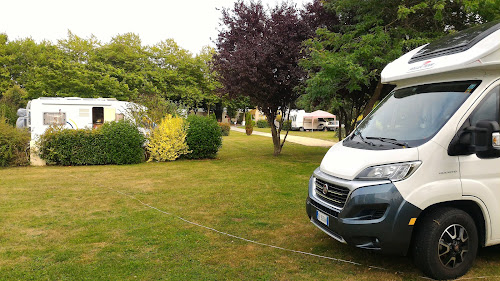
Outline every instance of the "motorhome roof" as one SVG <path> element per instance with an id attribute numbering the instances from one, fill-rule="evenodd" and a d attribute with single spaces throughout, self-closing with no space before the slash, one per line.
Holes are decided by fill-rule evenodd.
<path id="1" fill-rule="evenodd" d="M 38 99 L 43 100 L 84 100 L 89 101 L 93 100 L 102 101 L 117 101 L 117 99 L 115 98 L 89 98 L 71 97 L 41 97 Z"/>
<path id="2" fill-rule="evenodd" d="M 382 83 L 391 83 L 396 84 L 397 81 L 452 71 L 457 71 L 474 68 L 500 69 L 500 21 L 495 21 L 446 36 L 429 44 L 425 45 L 413 50 L 387 65 L 381 73 Z"/>
<path id="3" fill-rule="evenodd" d="M 496 31 L 500 29 L 500 21 L 495 21 L 489 23 L 477 26 L 452 34 L 443 37 L 427 45 L 421 49 L 415 54 L 412 57 L 409 61 L 410 64 L 421 61 L 462 52 L 468 50 L 480 41 Z"/>

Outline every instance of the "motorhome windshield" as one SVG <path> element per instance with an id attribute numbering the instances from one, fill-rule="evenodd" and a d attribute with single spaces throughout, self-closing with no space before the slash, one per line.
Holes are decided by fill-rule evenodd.
<path id="1" fill-rule="evenodd" d="M 422 144 L 428 141 L 436 134 L 480 83 L 480 81 L 461 81 L 421 85 L 396 90 L 392 92 L 365 118 L 352 135 L 344 141 L 344 145 L 358 148 L 378 150 L 414 147 Z"/>

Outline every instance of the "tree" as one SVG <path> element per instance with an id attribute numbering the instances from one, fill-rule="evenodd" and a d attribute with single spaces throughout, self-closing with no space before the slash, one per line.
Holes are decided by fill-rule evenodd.
<path id="1" fill-rule="evenodd" d="M 309 57 L 300 63 L 308 71 L 309 77 L 305 86 L 306 95 L 302 97 L 301 103 L 316 107 L 333 110 L 339 113 L 341 123 L 345 124 L 346 133 L 350 133 L 354 127 L 358 116 L 368 114 L 373 106 L 387 91 L 380 82 L 380 72 L 386 64 L 412 49 L 449 33 L 491 20 L 499 17 L 499 0 L 462 0 L 458 1 L 446 0 L 435 1 L 431 0 L 412 1 L 406 0 L 330 0 L 325 2 L 325 7 L 337 24 L 331 24 L 317 30 L 315 38 L 306 42 Z"/>
<path id="2" fill-rule="evenodd" d="M 26 103 L 24 99 L 26 95 L 25 91 L 17 85 L 10 88 L 5 92 L 2 95 L 0 99 L 0 118 L 4 118 L 6 122 L 11 125 L 15 126 L 18 117 L 17 112 L 18 109 L 26 106 Z"/>
<path id="3" fill-rule="evenodd" d="M 297 9 L 288 3 L 284 3 L 273 8 L 265 9 L 261 2 L 250 1 L 247 5 L 242 1 L 237 1 L 232 9 L 222 9 L 222 28 L 219 33 L 216 43 L 217 52 L 214 56 L 214 68 L 219 75 L 222 85 L 222 92 L 232 98 L 246 96 L 250 98 L 250 102 L 256 105 L 266 116 L 271 129 L 275 156 L 279 155 L 286 140 L 286 135 L 282 142 L 280 137 L 283 121 L 279 122 L 278 129 L 274 123 L 279 111 L 286 112 L 298 96 L 295 88 L 299 85 L 305 74 L 298 64 L 299 60 L 303 57 L 301 44 L 310 33 L 307 23 L 302 19 Z"/>

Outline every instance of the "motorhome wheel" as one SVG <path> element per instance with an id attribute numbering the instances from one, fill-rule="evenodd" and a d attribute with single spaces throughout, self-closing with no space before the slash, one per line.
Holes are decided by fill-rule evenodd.
<path id="1" fill-rule="evenodd" d="M 474 222 L 470 215 L 461 210 L 453 208 L 440 208 L 432 211 L 423 217 L 421 222 L 417 226 L 413 248 L 413 253 L 415 264 L 428 276 L 435 279 L 451 279 L 459 277 L 465 274 L 471 267 L 475 259 L 478 246 L 478 239 L 477 230 Z"/>

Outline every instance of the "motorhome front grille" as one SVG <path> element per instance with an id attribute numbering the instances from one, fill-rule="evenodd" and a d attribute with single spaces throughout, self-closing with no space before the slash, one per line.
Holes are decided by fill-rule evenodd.
<path id="1" fill-rule="evenodd" d="M 339 212 L 328 208 L 315 201 L 311 199 L 311 205 L 315 207 L 317 209 L 329 215 L 334 217 L 338 217 L 339 213 Z"/>
<path id="2" fill-rule="evenodd" d="M 315 184 L 316 192 L 319 197 L 329 203 L 339 208 L 343 208 L 347 200 L 349 194 L 349 190 L 348 188 L 332 184 L 316 178 Z"/>

